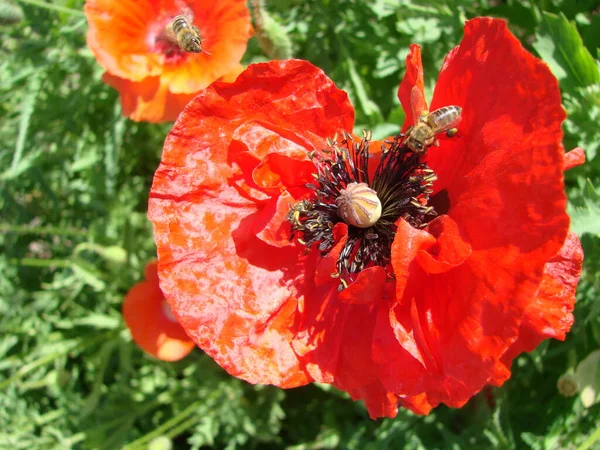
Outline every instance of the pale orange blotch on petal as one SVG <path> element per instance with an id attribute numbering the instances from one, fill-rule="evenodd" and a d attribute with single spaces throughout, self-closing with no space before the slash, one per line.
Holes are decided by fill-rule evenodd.
<path id="1" fill-rule="evenodd" d="M 145 275 L 145 280 L 133 286 L 125 297 L 123 305 L 123 316 L 135 343 L 146 352 L 164 361 L 177 361 L 188 355 L 195 346 L 194 342 L 190 339 L 182 327 L 175 319 L 160 289 L 157 274 L 157 262 L 151 262 L 146 266 Z"/>

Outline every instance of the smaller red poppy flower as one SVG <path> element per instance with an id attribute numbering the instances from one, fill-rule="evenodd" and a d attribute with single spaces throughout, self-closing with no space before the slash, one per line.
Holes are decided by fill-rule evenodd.
<path id="1" fill-rule="evenodd" d="M 252 33 L 248 8 L 244 0 L 215 0 L 203 1 L 193 0 L 160 2 L 156 0 L 88 0 L 84 7 L 89 26 L 87 41 L 98 62 L 107 71 L 102 79 L 120 92 L 124 114 L 134 120 L 139 121 L 159 122 L 175 120 L 185 105 L 198 92 L 216 80 L 233 81 L 241 71 L 240 62 Z M 171 28 L 174 18 L 181 15 L 187 18 L 191 26 L 197 27 L 202 40 L 202 52 L 190 53 L 182 50 Z"/>
<path id="2" fill-rule="evenodd" d="M 176 361 L 182 359 L 191 352 L 195 345 L 175 318 L 160 289 L 157 271 L 157 261 L 147 263 L 145 270 L 145 280 L 133 286 L 125 297 L 123 305 L 123 314 L 126 323 L 131 332 L 134 342 L 146 352 L 164 361 Z"/>

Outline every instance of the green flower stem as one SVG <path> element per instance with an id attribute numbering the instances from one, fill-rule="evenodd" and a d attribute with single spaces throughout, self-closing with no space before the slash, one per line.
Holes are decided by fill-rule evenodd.
<path id="1" fill-rule="evenodd" d="M 72 266 L 72 261 L 64 259 L 49 259 L 27 258 L 18 259 L 18 258 L 9 259 L 9 263 L 12 265 L 47 268 L 48 267 L 57 267 L 66 268 Z"/>
<path id="2" fill-rule="evenodd" d="M 200 418 L 196 416 L 194 416 L 183 422 L 178 426 L 174 428 L 164 435 L 172 439 L 189 429 L 193 426 L 199 422 Z"/>
<path id="3" fill-rule="evenodd" d="M 600 439 L 600 428 L 598 428 L 586 441 L 577 448 L 577 450 L 586 450 L 592 447 L 593 444 Z"/>
<path id="4" fill-rule="evenodd" d="M 53 4 L 42 1 L 36 0 L 17 0 L 23 3 L 32 5 L 47 9 L 69 14 L 76 16 L 84 16 L 84 12 L 82 11 Z"/>
<path id="5" fill-rule="evenodd" d="M 69 228 L 65 228 L 49 226 L 39 226 L 15 225 L 6 223 L 2 223 L 0 226 L 0 233 L 29 234 L 36 234 L 45 235 L 86 237 L 89 235 L 88 231 Z"/>
<path id="6" fill-rule="evenodd" d="M 201 404 L 202 402 L 198 401 L 193 403 L 186 408 L 174 417 L 152 431 L 124 447 L 123 450 L 140 450 L 145 449 L 147 444 L 153 439 L 159 436 L 167 434 L 169 429 L 173 429 L 169 432 L 177 431 L 177 435 L 190 426 L 189 422 L 193 419 L 197 422 L 197 418 L 189 418 Z M 179 428 L 185 423 L 187 428 L 181 429 Z"/>

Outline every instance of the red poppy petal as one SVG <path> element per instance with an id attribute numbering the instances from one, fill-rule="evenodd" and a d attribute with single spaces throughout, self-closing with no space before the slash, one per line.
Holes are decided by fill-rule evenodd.
<path id="1" fill-rule="evenodd" d="M 363 400 L 368 411 L 370 418 L 374 420 L 383 417 L 393 418 L 396 417 L 398 410 L 398 396 L 393 393 L 386 390 L 380 382 L 373 382 L 353 390 L 350 394 L 354 400 Z"/>
<path id="2" fill-rule="evenodd" d="M 435 91 L 432 108 L 453 104 L 463 107 L 463 118 L 459 129 L 460 137 L 446 140 L 442 145 L 429 149 L 428 162 L 439 177 L 434 187 L 438 191 L 447 190 L 450 203 L 449 215 L 457 222 L 461 231 L 474 248 L 496 247 L 502 245 L 513 245 L 525 253 L 539 248 L 548 258 L 557 252 L 565 238 L 568 226 L 568 218 L 565 212 L 566 199 L 562 177 L 563 157 L 561 123 L 565 117 L 557 82 L 546 65 L 528 53 L 508 30 L 503 20 L 480 18 L 466 22 L 464 39 L 442 71 Z"/>
<path id="3" fill-rule="evenodd" d="M 581 274 L 583 259 L 583 251 L 579 239 L 575 233 L 569 233 L 565 242 L 559 253 L 545 265 L 543 278 L 535 299 L 528 307 L 525 312 L 525 316 L 520 328 L 519 338 L 507 351 L 503 358 L 508 366 L 517 355 L 524 351 L 530 352 L 534 349 L 544 340 L 550 338 L 564 340 L 573 323 L 573 317 L 572 312 L 574 307 L 576 288 Z"/>
<path id="4" fill-rule="evenodd" d="M 334 226 L 333 233 L 335 245 L 326 255 L 320 258 L 316 266 L 314 277 L 314 281 L 317 287 L 332 281 L 332 276 L 338 272 L 337 263 L 338 258 L 346 243 L 348 234 L 348 226 L 344 223 L 340 222 Z"/>
<path id="5" fill-rule="evenodd" d="M 153 222 L 159 257 L 159 274 L 163 290 L 172 308 L 197 344 L 229 372 L 250 382 L 270 383 L 285 387 L 297 386 L 310 381 L 291 346 L 291 341 L 296 333 L 299 290 L 304 286 L 298 265 L 304 263 L 296 246 L 275 247 L 266 243 L 269 239 L 266 233 L 259 240 L 253 227 L 259 210 L 264 204 L 247 197 L 247 190 L 240 189 L 237 182 L 249 178 L 239 170 L 253 166 L 232 164 L 231 156 L 240 153 L 240 141 L 233 141 L 237 129 L 252 121 L 263 124 L 265 130 L 289 130 L 288 135 L 308 136 L 316 143 L 340 130 L 352 128 L 353 112 L 346 95 L 337 89 L 321 70 L 304 61 L 287 60 L 252 65 L 231 84 L 215 83 L 195 98 L 182 113 L 166 141 L 160 166 L 156 173 L 150 197 L 149 216 Z M 269 224 L 268 229 L 276 230 L 275 224 Z M 242 147 L 252 142 L 246 138 Z M 258 133 L 256 143 L 263 139 Z"/>
<path id="6" fill-rule="evenodd" d="M 420 47 L 413 43 L 410 47 L 410 52 L 406 59 L 406 70 L 405 75 L 400 85 L 398 92 L 398 97 L 406 114 L 406 118 L 403 127 L 403 131 L 414 124 L 417 118 L 413 116 L 413 110 L 422 111 L 427 109 L 427 103 L 425 98 L 423 70 Z M 412 93 L 415 88 L 419 95 L 416 96 Z M 413 104 L 417 100 L 418 104 Z"/>
<path id="7" fill-rule="evenodd" d="M 338 299 L 336 279 L 327 286 L 323 286 L 316 291 L 309 290 L 309 294 L 304 296 L 302 321 L 293 346 L 305 362 L 308 371 L 315 380 L 330 383 L 347 392 L 355 399 L 363 399 L 372 418 L 383 416 L 392 417 L 397 413 L 397 399 L 394 393 L 385 390 L 379 380 L 380 376 L 379 371 L 381 367 L 372 358 L 372 337 L 376 327 L 379 305 L 344 304 Z"/>
<path id="8" fill-rule="evenodd" d="M 342 302 L 350 304 L 367 304 L 379 301 L 383 295 L 387 276 L 384 268 L 379 266 L 373 266 L 361 271 L 354 282 L 353 282 L 345 289 L 341 291 L 339 297 Z"/>
<path id="9" fill-rule="evenodd" d="M 138 1 L 132 0 L 117 1 L 111 0 L 86 0 L 84 9 L 88 23 L 87 43 L 96 57 L 100 65 L 115 76 L 134 81 L 140 81 L 147 77 L 161 75 L 161 55 L 151 52 L 147 39 L 149 25 L 160 15 L 160 7 L 157 1 L 143 0 Z"/>
<path id="10" fill-rule="evenodd" d="M 472 250 L 470 244 L 464 240 L 456 223 L 450 216 L 443 215 L 430 222 L 427 227 L 427 231 L 436 238 L 436 244 L 428 249 L 419 251 L 416 256 L 421 268 L 426 272 L 431 274 L 442 273 L 447 271 L 463 263 L 471 254 Z"/>
<path id="11" fill-rule="evenodd" d="M 564 162 L 565 166 L 564 169 L 565 171 L 583 164 L 585 163 L 586 158 L 584 150 L 578 147 L 564 154 Z"/>
<path id="12" fill-rule="evenodd" d="M 155 260 L 148 262 L 145 268 L 144 275 L 145 280 L 146 280 L 152 283 L 156 283 L 158 286 L 158 275 L 157 271 L 158 261 L 156 260 Z"/>
<path id="13" fill-rule="evenodd" d="M 461 138 L 443 141 L 441 147 L 429 149 L 428 162 L 438 175 L 437 190 L 446 190 L 450 201 L 448 215 L 457 223 L 461 238 L 472 246 L 472 255 L 460 265 L 447 272 L 431 276 L 423 282 L 422 292 L 415 295 L 417 317 L 406 312 L 400 322 L 412 319 L 414 328 L 423 330 L 423 339 L 415 337 L 419 346 L 432 355 L 441 373 L 422 382 L 431 404 L 442 402 L 458 407 L 487 383 L 499 385 L 508 378 L 509 372 L 499 358 L 517 338 L 523 314 L 538 288 L 545 264 L 560 248 L 568 229 L 562 173 L 563 161 L 561 122 L 564 118 L 557 83 L 546 66 L 526 52 L 508 31 L 504 22 L 492 19 L 475 19 L 467 23 L 464 40 L 446 61 L 434 97 L 434 107 L 453 104 L 463 107 L 463 120 L 460 127 Z"/>
<path id="14" fill-rule="evenodd" d="M 161 83 L 160 77 L 149 77 L 137 82 L 117 77 L 107 72 L 102 77 L 103 81 L 114 88 L 119 91 L 123 115 L 135 121 L 144 121 L 152 123 L 158 123 L 168 121 L 174 121 L 185 106 L 196 94 L 174 94 L 170 92 L 167 85 Z"/>
<path id="15" fill-rule="evenodd" d="M 147 280 L 136 284 L 126 295 L 123 305 L 123 316 L 136 344 L 146 352 L 162 360 L 169 361 L 176 361 L 181 359 L 191 352 L 195 346 L 180 324 L 164 310 L 164 298 L 158 284 L 158 279 L 155 273 L 157 263 L 150 263 L 146 268 L 146 272 L 149 276 Z"/>
<path id="16" fill-rule="evenodd" d="M 424 415 L 428 415 L 431 410 L 433 406 L 429 402 L 425 393 L 413 396 L 408 396 L 404 397 L 399 400 L 401 406 L 410 410 L 417 414 Z"/>
<path id="17" fill-rule="evenodd" d="M 397 229 L 391 249 L 391 262 L 397 282 L 397 290 L 396 295 L 399 300 L 402 299 L 409 277 L 413 262 L 420 250 L 424 250 L 436 244 L 435 238 L 425 230 L 419 230 L 412 227 L 405 220 L 401 219 L 396 222 Z"/>
<path id="18" fill-rule="evenodd" d="M 265 157 L 261 163 L 257 166 L 253 172 L 253 180 L 259 186 L 267 189 L 272 188 L 278 188 L 283 183 L 287 188 L 298 187 L 305 187 L 306 184 L 314 180 L 311 174 L 315 173 L 315 167 L 313 163 L 309 161 L 299 161 L 278 153 L 271 153 Z M 305 149 L 302 157 L 306 156 Z"/>
<path id="19" fill-rule="evenodd" d="M 257 237 L 267 244 L 279 247 L 284 247 L 292 244 L 290 239 L 291 233 L 291 224 L 286 218 L 294 199 L 285 191 L 279 196 L 272 199 L 263 206 L 260 210 L 251 226 Z"/>

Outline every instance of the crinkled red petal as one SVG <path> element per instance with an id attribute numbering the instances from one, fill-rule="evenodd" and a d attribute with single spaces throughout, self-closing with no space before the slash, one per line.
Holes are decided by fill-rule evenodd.
<path id="1" fill-rule="evenodd" d="M 321 70 L 304 61 L 288 60 L 252 65 L 231 84 L 215 83 L 194 99 L 180 116 L 166 141 L 160 166 L 156 173 L 150 196 L 149 216 L 153 223 L 159 258 L 159 274 L 163 291 L 174 312 L 195 342 L 229 372 L 253 383 L 270 383 L 285 387 L 302 385 L 312 380 L 291 345 L 298 330 L 300 301 L 305 293 L 304 268 L 309 258 L 300 256 L 303 248 L 291 243 L 283 245 L 283 231 L 276 223 L 284 208 L 278 198 L 288 189 L 286 178 L 264 174 L 253 178 L 253 171 L 261 165 L 271 167 L 271 173 L 285 173 L 287 165 L 306 157 L 306 152 L 323 147 L 326 138 L 342 130 L 350 131 L 353 121 L 353 111 L 345 93 L 339 91 Z M 292 151 L 276 152 L 286 148 Z"/>
<path id="2" fill-rule="evenodd" d="M 427 230 L 436 240 L 435 245 L 424 250 L 420 250 L 416 256 L 421 267 L 426 273 L 433 274 L 446 272 L 460 265 L 471 255 L 472 249 L 470 244 L 461 236 L 459 227 L 453 219 L 445 214 L 428 223 Z"/>
<path id="3" fill-rule="evenodd" d="M 413 110 L 420 111 L 427 109 L 427 105 L 424 90 L 424 76 L 420 48 L 417 44 L 412 44 L 408 55 L 406 59 L 406 70 L 405 75 L 399 87 L 398 96 L 406 116 L 402 131 L 415 124 L 418 118 L 413 116 Z M 415 88 L 418 93 L 417 97 L 412 93 Z M 413 105 L 417 99 L 418 103 Z"/>
<path id="4" fill-rule="evenodd" d="M 550 338 L 564 340 L 574 321 L 572 313 L 575 303 L 576 288 L 581 274 L 583 261 L 583 251 L 579 239 L 575 233 L 569 233 L 565 242 L 559 253 L 545 265 L 542 282 L 535 298 L 528 306 L 525 312 L 525 316 L 520 326 L 519 338 L 512 344 L 503 357 L 503 359 L 509 368 L 513 358 L 525 351 L 529 352 L 536 348 L 543 340 Z"/>
<path id="5" fill-rule="evenodd" d="M 505 21 L 483 18 L 467 22 L 464 41 L 446 58 L 434 95 L 431 110 L 448 105 L 463 107 L 463 117 L 457 138 L 442 140 L 440 147 L 432 147 L 428 153 L 428 163 L 439 177 L 434 187 L 437 193 L 444 190 L 449 199 L 448 215 L 453 226 L 448 229 L 448 240 L 439 235 L 437 243 L 446 245 L 446 268 L 433 258 L 434 247 L 425 247 L 418 261 L 423 272 L 409 290 L 398 289 L 399 301 L 391 321 L 400 345 L 427 368 L 418 386 L 408 386 L 401 379 L 402 363 L 391 362 L 389 374 L 383 381 L 387 389 L 400 395 L 426 393 L 428 405 L 443 403 L 459 407 L 486 384 L 500 384 L 511 375 L 501 359 L 509 347 L 518 339 L 522 320 L 540 285 L 545 264 L 560 248 L 568 230 L 563 180 L 563 156 L 561 123 L 564 118 L 557 82 L 545 64 L 531 56 L 507 30 Z M 406 254 L 395 241 L 392 253 Z M 409 83 L 404 89 L 404 104 L 411 87 Z"/>

